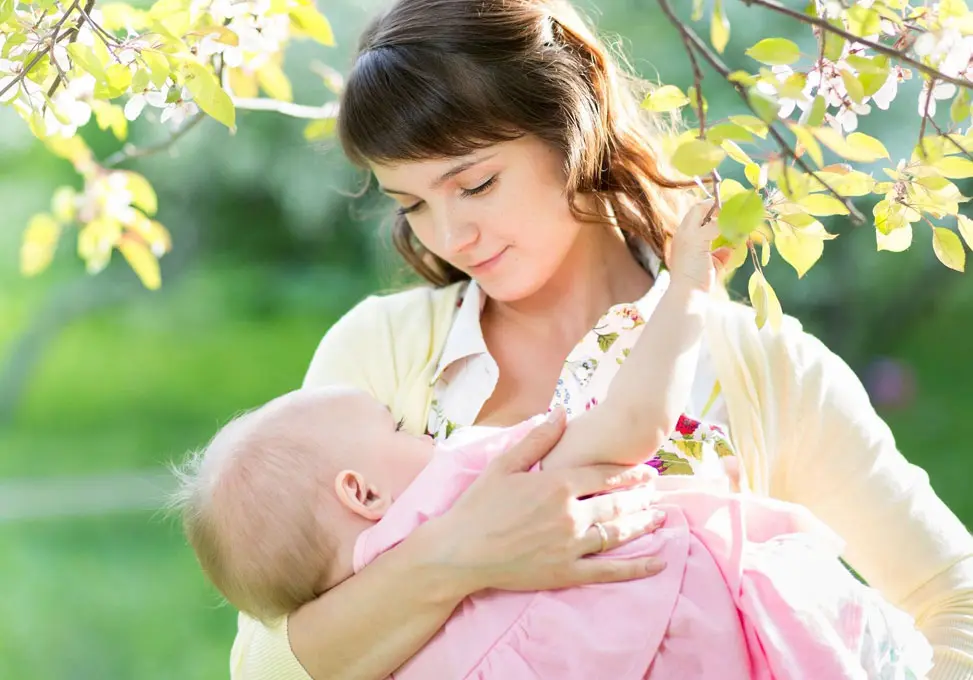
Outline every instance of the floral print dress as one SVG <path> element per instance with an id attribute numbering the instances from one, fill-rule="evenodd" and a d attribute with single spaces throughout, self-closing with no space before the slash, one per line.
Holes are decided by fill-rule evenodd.
<path id="1" fill-rule="evenodd" d="M 468 428 L 474 424 L 479 411 L 495 389 L 500 374 L 497 365 L 487 350 L 479 322 L 484 300 L 476 282 L 471 282 L 458 304 L 457 314 L 433 380 L 433 399 L 427 430 L 438 441 L 445 441 L 460 428 Z M 569 354 L 565 360 L 549 408 L 563 406 L 569 419 L 597 405 L 605 396 L 612 380 L 630 352 L 668 285 L 668 273 L 663 270 L 657 274 L 655 284 L 641 300 L 611 307 Z M 728 438 L 726 410 L 707 352 L 703 348 L 689 403 L 668 443 L 659 452 L 647 452 L 646 461 L 664 475 L 691 475 L 720 476 L 726 473 L 720 459 L 734 454 Z"/>

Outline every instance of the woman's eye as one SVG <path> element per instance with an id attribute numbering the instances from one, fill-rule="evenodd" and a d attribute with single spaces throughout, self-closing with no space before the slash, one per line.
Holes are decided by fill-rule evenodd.
<path id="1" fill-rule="evenodd" d="M 396 213 L 401 216 L 407 215 L 416 211 L 423 205 L 422 200 L 410 206 L 404 206 L 397 208 Z"/>
<path id="2" fill-rule="evenodd" d="M 480 185 L 471 189 L 463 189 L 461 194 L 465 197 L 475 196 L 476 195 L 484 192 L 492 186 L 494 185 L 497 179 L 497 175 L 495 175 L 490 178 Z"/>

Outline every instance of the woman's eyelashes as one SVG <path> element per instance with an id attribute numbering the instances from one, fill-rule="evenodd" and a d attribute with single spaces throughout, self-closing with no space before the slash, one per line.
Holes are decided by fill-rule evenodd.
<path id="1" fill-rule="evenodd" d="M 482 194 L 494 186 L 498 178 L 498 175 L 494 175 L 481 184 L 470 189 L 462 189 L 460 194 L 464 197 L 473 197 Z M 397 214 L 401 216 L 407 215 L 415 212 L 422 207 L 426 203 L 423 201 L 419 201 L 411 206 L 405 206 L 401 207 L 396 210 Z"/>

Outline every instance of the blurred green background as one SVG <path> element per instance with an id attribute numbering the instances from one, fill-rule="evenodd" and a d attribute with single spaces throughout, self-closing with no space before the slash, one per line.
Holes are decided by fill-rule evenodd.
<path id="1" fill-rule="evenodd" d="M 0 582 L 0 678 L 186 680 L 224 678 L 236 619 L 203 579 L 175 524 L 156 510 L 168 483 L 165 465 L 204 443 L 231 415 L 297 386 L 323 332 L 344 311 L 369 292 L 392 287 L 404 280 L 383 229 L 382 202 L 348 197 L 363 181 L 328 144 L 314 149 L 301 138 L 304 123 L 267 113 L 241 112 L 236 136 L 207 121 L 168 152 L 128 165 L 146 175 L 159 191 L 160 219 L 174 234 L 175 249 L 163 262 L 164 289 L 145 292 L 119 257 L 97 277 L 86 276 L 71 237 L 62 244 L 52 270 L 27 281 L 16 272 L 19 238 L 30 215 L 45 210 L 54 188 L 77 181 L 67 164 L 47 154 L 10 111 L 0 108 Z M 973 438 L 973 363 L 967 360 L 973 321 L 970 281 L 934 262 L 928 235 L 918 228 L 916 243 L 907 254 L 874 253 L 874 234 L 837 219 L 827 226 L 842 236 L 827 245 L 825 259 L 799 283 L 789 266 L 777 259 L 767 270 L 787 312 L 795 314 L 860 372 L 908 457 L 928 470 L 936 490 L 969 526 L 973 519 L 969 443 Z M 692 79 L 676 35 L 651 0 L 606 0 L 587 4 L 603 31 L 616 37 L 642 74 L 686 87 Z M 331 96 L 307 65 L 315 59 L 346 72 L 359 29 L 382 1 L 333 1 L 319 5 L 335 26 L 339 47 L 330 51 L 298 43 L 287 57 L 300 102 L 318 104 Z M 728 9 L 734 32 L 726 55 L 731 67 L 753 68 L 741 51 L 761 37 L 783 34 L 810 48 L 810 32 L 731 1 Z M 892 111 L 863 122 L 863 130 L 884 140 L 895 158 L 908 154 L 918 135 L 916 82 L 903 89 Z M 712 117 L 743 112 L 734 94 L 709 75 L 705 87 Z M 115 149 L 111 139 L 95 130 L 84 135 L 103 157 Z M 133 140 L 144 144 L 161 134 L 157 126 L 143 123 L 134 127 Z"/>

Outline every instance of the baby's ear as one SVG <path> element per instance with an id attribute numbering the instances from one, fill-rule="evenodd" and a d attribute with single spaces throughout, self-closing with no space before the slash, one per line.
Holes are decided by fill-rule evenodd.
<path id="1" fill-rule="evenodd" d="M 383 517 L 391 503 L 391 496 L 384 493 L 373 485 L 369 484 L 361 474 L 352 470 L 343 470 L 336 475 L 335 482 L 335 492 L 340 503 L 352 512 L 370 521 L 377 521 Z"/>

